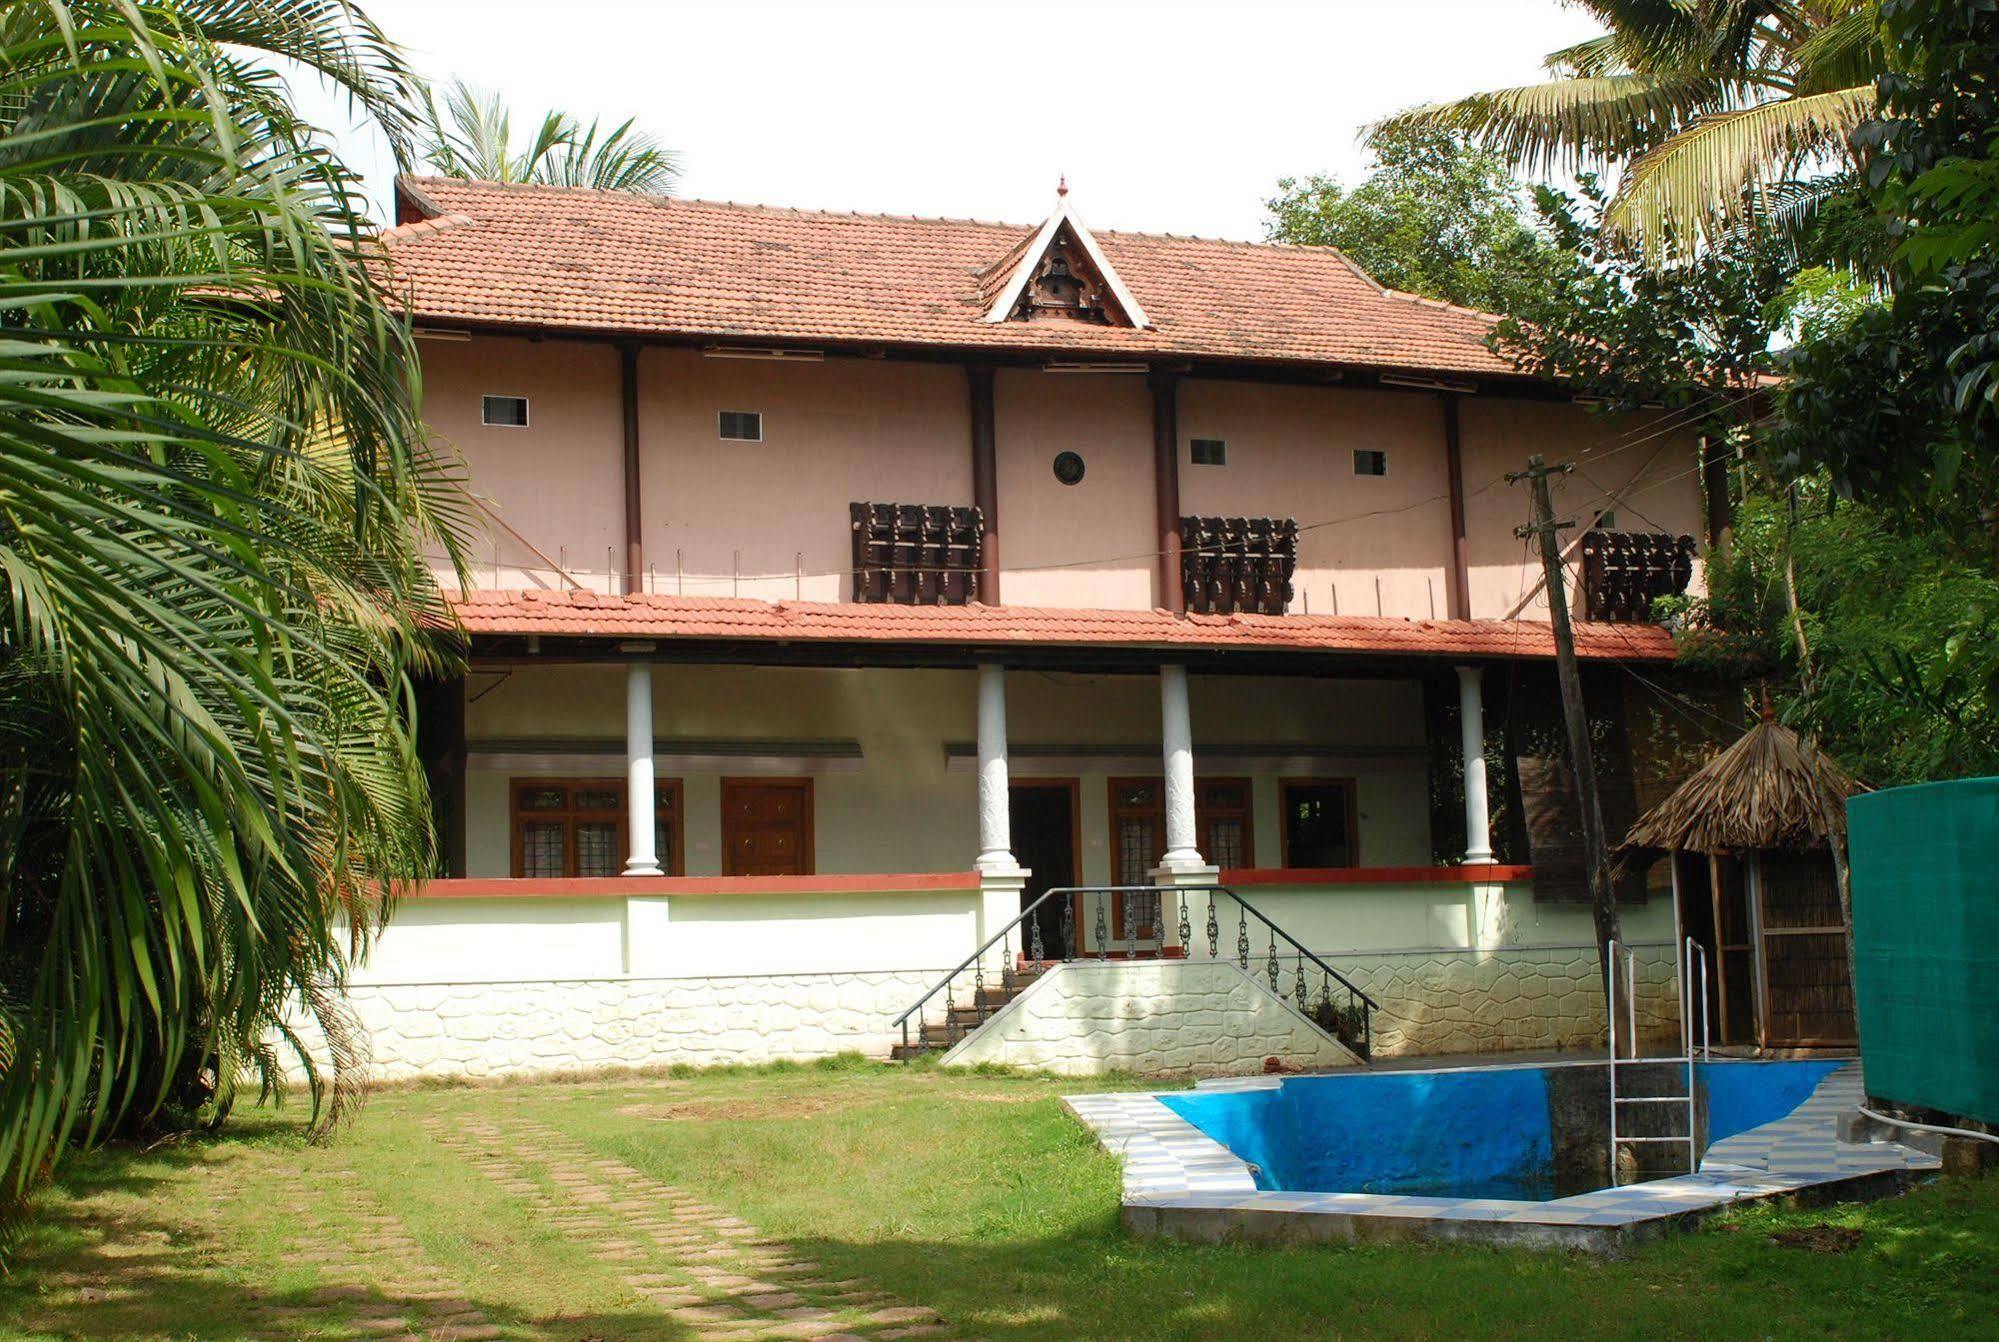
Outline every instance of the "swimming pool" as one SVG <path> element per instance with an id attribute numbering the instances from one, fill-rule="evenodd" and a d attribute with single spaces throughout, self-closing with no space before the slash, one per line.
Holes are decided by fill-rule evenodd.
<path id="1" fill-rule="evenodd" d="M 1159 1102 L 1249 1165 L 1257 1188 L 1265 1191 L 1355 1193 L 1545 1201 L 1603 1187 L 1608 1183 L 1608 1078 L 1601 1063 L 1333 1074 L 1284 1078 L 1272 1087 L 1160 1095 Z M 1818 1060 L 1742 1061 L 1696 1063 L 1697 1122 L 1704 1146 L 1786 1117 L 1842 1062 Z M 1686 1173 L 1684 1148 L 1652 1143 L 1655 1174 Z M 1685 1133 L 1685 1108 L 1660 1104 L 1650 1132 Z M 1676 1065 L 1655 1068 L 1653 1094 L 1683 1093 L 1684 1070 Z"/>
<path id="2" fill-rule="evenodd" d="M 1859 1063 L 1835 1061 L 1705 1063 L 1697 1080 L 1700 1125 L 1708 1138 L 1698 1173 L 1684 1173 L 1685 1148 L 1662 1144 L 1638 1147 L 1667 1157 L 1660 1176 L 1608 1187 L 1608 1091 L 1603 1062 L 1519 1064 L 1203 1081 L 1194 1092 L 1111 1092 L 1064 1096 L 1064 1105 L 1123 1161 L 1122 1223 L 1133 1233 L 1207 1242 L 1341 1243 L 1425 1239 L 1620 1253 L 1634 1241 L 1692 1225 L 1721 1208 L 1772 1197 L 1866 1198 L 1900 1191 L 1939 1167 L 1937 1157 L 1890 1143 L 1843 1141 L 1840 1120 L 1866 1099 Z M 1655 1075 L 1628 1077 L 1621 1063 L 1618 1081 L 1684 1094 L 1684 1068 L 1655 1065 Z M 1433 1190 L 1373 1192 L 1278 1189 L 1283 1180 Z M 1479 1189 L 1505 1189 L 1515 1196 L 1478 1196 Z"/>

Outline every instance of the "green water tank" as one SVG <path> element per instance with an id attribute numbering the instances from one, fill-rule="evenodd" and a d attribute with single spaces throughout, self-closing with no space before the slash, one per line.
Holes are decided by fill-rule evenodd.
<path id="1" fill-rule="evenodd" d="M 1857 1008 L 1867 1089 L 1875 1098 L 1999 1125 L 1999 778 L 1982 778 L 1898 788 L 1856 796 L 1848 802 Z"/>

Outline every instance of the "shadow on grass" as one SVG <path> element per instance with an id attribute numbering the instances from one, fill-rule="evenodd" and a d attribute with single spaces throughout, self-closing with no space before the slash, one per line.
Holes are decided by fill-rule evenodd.
<path id="1" fill-rule="evenodd" d="M 151 1210 L 193 1190 L 203 1164 L 234 1149 L 301 1143 L 279 1123 L 253 1124 L 239 1131 L 184 1138 L 143 1148 L 115 1142 L 76 1159 L 34 1199 L 30 1219 L 18 1227 L 0 1268 L 0 1338 L 175 1339 L 232 1342 L 279 1338 L 484 1337 L 495 1327 L 501 1337 L 552 1342 L 691 1342 L 699 1333 L 650 1306 L 532 1318 L 474 1283 L 445 1301 L 392 1297 L 375 1281 L 349 1280 L 336 1268 L 319 1268 L 320 1282 L 289 1289 L 257 1284 L 227 1239 L 195 1223 Z M 226 1180 L 226 1168 L 205 1172 Z"/>
<path id="2" fill-rule="evenodd" d="M 825 1266 L 825 1276 L 851 1276 L 941 1313 L 961 1335 L 1005 1341 L 1060 1337 L 1085 1342 L 1190 1342 L 1239 1337 L 1271 1342 L 1449 1337 L 1509 1339 L 1640 1338 L 1999 1338 L 1999 1180 L 1943 1182 L 1881 1203 L 1749 1210 L 1716 1226 L 1643 1247 L 1626 1259 L 1465 1245 L 1380 1244 L 1298 1247 L 1184 1243 L 1130 1237 L 1112 1222 L 1040 1241 L 925 1242 L 897 1239 L 871 1243 L 799 1238 L 786 1247 Z M 1826 1223 L 1858 1230 L 1858 1248 L 1836 1255 L 1809 1252 L 1779 1240 L 1784 1231 Z"/>

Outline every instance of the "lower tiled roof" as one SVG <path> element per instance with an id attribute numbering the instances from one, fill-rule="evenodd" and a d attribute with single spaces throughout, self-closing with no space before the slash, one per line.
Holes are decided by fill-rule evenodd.
<path id="1" fill-rule="evenodd" d="M 1161 610 L 1118 610 L 999 606 L 925 606 L 756 600 L 656 595 L 615 596 L 584 592 L 483 590 L 448 594 L 453 609 L 469 634 L 714 641 L 765 640 L 799 642 L 928 645 L 1166 648 L 1217 650 L 1374 653 L 1391 655 L 1541 658 L 1553 656 L 1552 630 L 1546 622 L 1485 620 L 1410 620 L 1353 616 L 1173 615 Z M 1577 654 L 1583 659 L 1669 662 L 1675 654 L 1670 632 L 1654 624 L 1576 624 Z"/>

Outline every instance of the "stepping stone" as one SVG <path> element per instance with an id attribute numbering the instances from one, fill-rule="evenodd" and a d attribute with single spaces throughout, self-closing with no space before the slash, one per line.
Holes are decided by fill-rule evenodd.
<path id="1" fill-rule="evenodd" d="M 941 1323 L 941 1317 L 931 1308 L 919 1306 L 906 1306 L 877 1309 L 869 1312 L 867 1317 L 875 1322 L 892 1324 L 897 1323 Z"/>
<path id="2" fill-rule="evenodd" d="M 790 1291 L 775 1291 L 766 1293 L 746 1295 L 744 1298 L 748 1304 L 758 1309 L 770 1311 L 780 1310 L 804 1304 L 804 1298 Z"/>
<path id="3" fill-rule="evenodd" d="M 677 1318 L 694 1323 L 722 1323 L 742 1319 L 741 1312 L 735 1308 L 718 1304 L 705 1304 L 678 1308 L 671 1311 Z"/>

